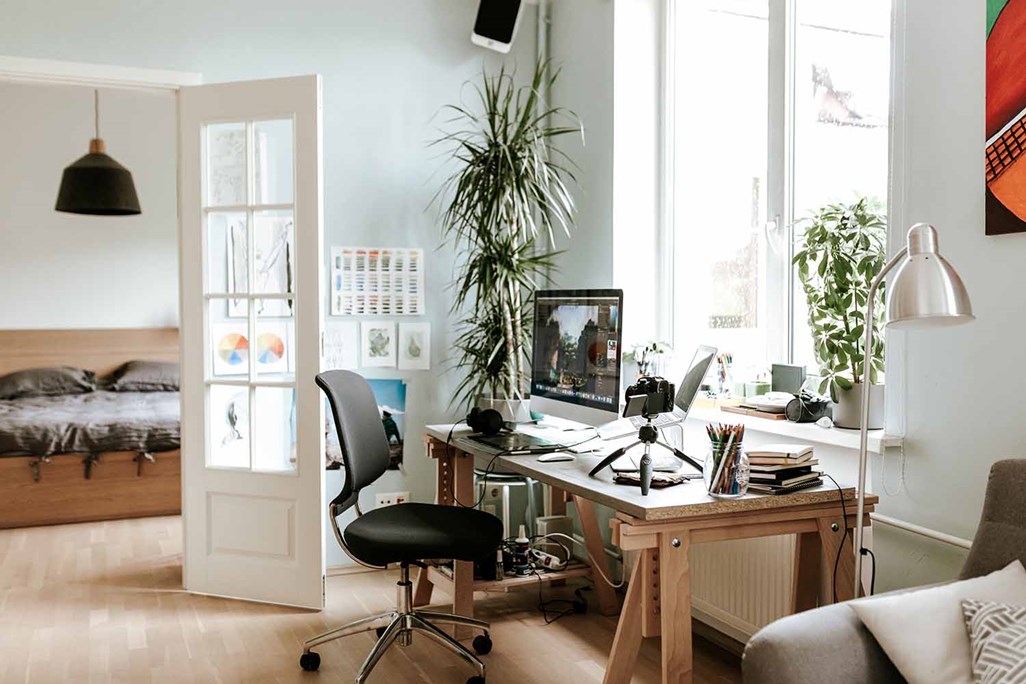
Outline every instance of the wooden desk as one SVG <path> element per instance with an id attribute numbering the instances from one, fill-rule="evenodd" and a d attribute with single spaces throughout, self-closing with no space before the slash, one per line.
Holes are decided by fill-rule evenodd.
<path id="1" fill-rule="evenodd" d="M 612 521 L 613 541 L 624 551 L 638 554 L 626 593 L 604 681 L 608 684 L 629 683 L 643 637 L 661 637 L 663 683 L 692 682 L 691 611 L 689 551 L 692 544 L 723 540 L 796 534 L 795 574 L 792 586 L 792 610 L 796 612 L 817 606 L 822 572 L 832 576 L 833 562 L 840 546 L 844 546 L 832 587 L 839 600 L 853 599 L 854 557 L 851 536 L 844 533 L 853 526 L 856 506 L 854 488 L 843 489 L 844 504 L 835 487 L 820 487 L 785 496 L 750 495 L 732 501 L 710 498 L 699 480 L 641 496 L 640 489 L 614 484 L 609 470 L 592 479 L 587 473 L 601 458 L 583 453 L 570 462 L 542 463 L 534 456 L 507 456 L 496 459 L 502 469 L 527 475 L 550 486 L 558 499 L 566 491 L 576 503 L 591 560 L 605 564 L 602 541 L 592 503 L 600 503 L 617 511 Z M 454 496 L 462 502 L 474 501 L 472 447 L 454 441 L 467 431 L 455 431 L 452 444 L 446 445 L 450 426 L 427 426 L 428 455 L 438 462 L 438 504 L 453 504 Z M 456 562 L 453 577 L 454 613 L 473 614 L 473 564 Z M 616 613 L 616 598 L 608 584 L 596 577 L 595 588 L 603 614 Z M 418 579 L 415 603 L 430 598 L 431 577 L 423 571 Z M 867 495 L 864 525 L 868 525 L 877 497 Z M 489 456 L 483 449 L 477 455 Z"/>

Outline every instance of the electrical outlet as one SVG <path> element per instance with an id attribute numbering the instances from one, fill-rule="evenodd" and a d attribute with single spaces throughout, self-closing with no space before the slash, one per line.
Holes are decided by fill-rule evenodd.
<path id="1" fill-rule="evenodd" d="M 377 493 L 375 501 L 375 507 L 379 508 L 408 502 L 410 495 L 408 491 L 403 492 Z"/>

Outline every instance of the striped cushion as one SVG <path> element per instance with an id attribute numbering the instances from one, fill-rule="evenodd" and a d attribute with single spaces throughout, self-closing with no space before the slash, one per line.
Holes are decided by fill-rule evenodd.
<path id="1" fill-rule="evenodd" d="M 981 684 L 1026 684 L 1026 607 L 992 602 L 983 602 L 967 598 L 961 603 L 971 643 L 974 682 Z"/>

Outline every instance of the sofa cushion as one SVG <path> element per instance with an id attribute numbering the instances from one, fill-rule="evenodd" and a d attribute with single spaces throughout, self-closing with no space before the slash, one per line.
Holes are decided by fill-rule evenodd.
<path id="1" fill-rule="evenodd" d="M 898 595 L 858 600 L 849 604 L 902 674 L 912 684 L 969 684 L 972 680 L 972 660 L 961 605 L 963 599 L 1026 604 L 1026 571 L 1020 561 L 1016 560 L 1003 569 L 985 576 Z"/>
<path id="2" fill-rule="evenodd" d="M 969 599 L 962 601 L 962 608 L 971 644 L 974 681 L 984 684 L 1026 684 L 1026 607 L 992 602 L 985 602 Z"/>
<path id="3" fill-rule="evenodd" d="M 961 579 L 981 576 L 1007 566 L 1011 561 L 1018 559 L 1026 563 L 1026 462 L 1022 459 L 997 461 L 991 468 L 980 521 L 971 549 L 961 572 Z"/>

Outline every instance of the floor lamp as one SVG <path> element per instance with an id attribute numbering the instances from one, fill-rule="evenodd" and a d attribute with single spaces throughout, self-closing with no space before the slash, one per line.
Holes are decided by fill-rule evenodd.
<path id="1" fill-rule="evenodd" d="M 860 596 L 862 570 L 866 472 L 867 468 L 870 397 L 869 383 L 871 370 L 874 310 L 877 292 L 889 272 L 898 267 L 888 287 L 885 325 L 898 329 L 944 327 L 966 323 L 974 319 L 968 293 L 959 275 L 938 252 L 937 233 L 933 226 L 925 223 L 918 223 L 909 228 L 905 246 L 887 262 L 871 284 L 867 301 L 861 405 L 860 450 L 854 549 L 856 553 L 856 561 L 853 597 Z"/>

